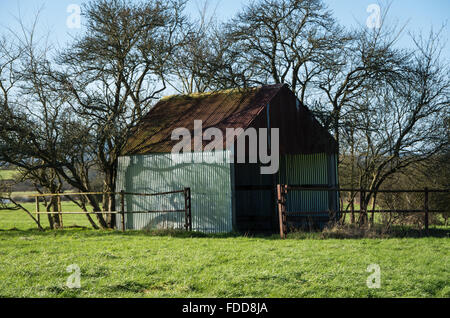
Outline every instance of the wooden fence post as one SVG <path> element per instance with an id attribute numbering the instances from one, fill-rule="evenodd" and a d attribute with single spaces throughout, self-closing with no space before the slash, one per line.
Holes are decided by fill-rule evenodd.
<path id="1" fill-rule="evenodd" d="M 64 228 L 63 224 L 62 209 L 61 201 L 61 197 L 58 191 L 57 200 L 58 210 L 60 225 L 62 229 Z"/>
<path id="2" fill-rule="evenodd" d="M 40 215 L 39 211 L 40 213 L 39 201 L 39 197 L 37 196 L 35 196 L 35 201 L 36 207 L 35 209 L 36 213 L 36 217 L 39 224 L 40 226 Z"/>
<path id="3" fill-rule="evenodd" d="M 184 226 L 186 231 L 188 231 L 188 202 L 187 194 L 188 196 L 187 189 L 185 186 L 184 190 L 183 195 L 184 193 L 185 211 L 185 224 Z"/>
<path id="4" fill-rule="evenodd" d="M 285 208 L 286 210 L 285 203 L 285 197 L 286 185 L 277 184 L 277 194 L 278 210 L 279 222 L 280 232 L 280 236 L 283 240 L 286 236 L 286 213 Z"/>
<path id="5" fill-rule="evenodd" d="M 184 187 L 185 206 L 185 230 L 188 231 L 192 231 L 192 225 L 191 206 L 191 194 L 190 189 L 191 188 L 187 187 L 185 189 Z"/>
<path id="6" fill-rule="evenodd" d="M 281 185 L 279 184 L 277 184 L 277 199 L 278 215 L 279 225 L 280 237 L 284 239 L 283 234 L 282 218 L 281 193 Z"/>
<path id="7" fill-rule="evenodd" d="M 424 200 L 424 207 L 425 211 L 424 220 L 424 224 L 426 233 L 428 233 L 429 225 L 429 200 L 428 196 L 429 192 L 428 191 L 428 187 L 425 187 L 424 192 L 425 195 Z"/>
<path id="8" fill-rule="evenodd" d="M 121 210 L 120 210 L 122 221 L 121 219 L 122 227 L 122 231 L 125 232 L 125 205 L 124 190 L 121 190 L 120 195 L 120 200 Z"/>
<path id="9" fill-rule="evenodd" d="M 351 207 L 350 205 L 351 211 L 351 221 L 350 219 L 351 224 L 354 224 L 355 222 L 354 204 L 354 203 L 356 195 L 353 190 L 353 186 L 352 184 L 352 189 L 350 194 L 351 196 Z"/>
<path id="10" fill-rule="evenodd" d="M 362 189 L 360 189 L 360 207 L 359 224 L 361 225 L 365 225 L 366 223 L 366 214 L 365 197 L 365 191 Z"/>
<path id="11" fill-rule="evenodd" d="M 108 208 L 108 214 L 106 219 L 108 224 L 108 227 L 112 227 L 115 226 L 115 219 L 113 222 L 113 217 L 115 217 L 115 213 L 114 215 L 110 212 L 112 212 L 112 194 L 111 192 L 107 192 Z"/>
<path id="12" fill-rule="evenodd" d="M 287 220 L 286 209 L 287 191 L 287 185 L 283 185 L 282 189 L 283 211 L 282 215 L 283 217 L 283 227 L 284 235 L 286 238 L 287 232 Z"/>

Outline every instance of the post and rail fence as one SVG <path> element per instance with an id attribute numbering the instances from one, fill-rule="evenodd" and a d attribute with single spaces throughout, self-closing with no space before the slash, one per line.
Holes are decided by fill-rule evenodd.
<path id="1" fill-rule="evenodd" d="M 126 231 L 125 216 L 129 214 L 154 213 L 184 213 L 185 222 L 184 227 L 186 231 L 192 231 L 191 194 L 191 189 L 188 187 L 179 190 L 155 193 L 138 193 L 121 191 L 119 192 L 71 192 L 44 194 L 27 194 L 26 197 L 34 197 L 35 201 L 35 213 L 39 226 L 41 222 L 40 215 L 52 214 L 57 216 L 60 222 L 60 225 L 63 229 L 63 216 L 73 214 L 113 214 L 121 216 L 121 230 Z M 299 213 L 301 217 L 313 217 L 323 212 L 305 211 L 287 211 L 288 193 L 292 191 L 320 191 L 337 193 L 336 199 L 338 200 L 342 192 L 349 192 L 353 194 L 360 193 L 360 209 L 354 209 L 353 205 L 353 201 L 356 195 L 352 197 L 352 205 L 351 213 L 369 216 L 368 213 L 402 213 L 423 213 L 423 223 L 426 233 L 429 228 L 429 217 L 430 213 L 439 213 L 448 212 L 447 210 L 437 209 L 430 209 L 429 202 L 429 193 L 450 193 L 450 189 L 386 189 L 374 190 L 352 188 L 329 187 L 322 185 L 298 185 L 278 184 L 275 186 L 245 186 L 235 187 L 239 191 L 262 190 L 273 190 L 276 197 L 276 208 L 278 216 L 279 228 L 281 238 L 286 238 L 288 227 L 288 219 L 298 217 Z M 63 211 L 61 201 L 61 197 L 75 196 L 76 195 L 115 195 L 119 196 L 120 200 L 118 211 Z M 401 193 L 423 193 L 423 207 L 414 209 L 375 209 L 375 202 L 372 209 L 367 208 L 368 204 L 363 204 L 365 195 L 371 192 L 375 194 L 384 193 L 400 194 Z M 180 209 L 164 210 L 125 211 L 125 196 L 158 196 L 171 194 L 182 193 L 184 197 L 184 208 Z M 40 198 L 47 197 L 56 197 L 56 203 L 57 211 L 40 211 Z M 338 217 L 350 212 L 348 204 L 346 209 L 339 208 L 337 211 L 330 210 L 324 212 L 328 213 L 330 219 L 334 217 Z"/>
<path id="2" fill-rule="evenodd" d="M 184 229 L 188 231 L 192 231 L 191 195 L 191 191 L 189 187 L 180 190 L 154 193 L 138 193 L 121 191 L 119 192 L 67 192 L 59 193 L 37 194 L 27 194 L 26 197 L 35 197 L 35 214 L 39 225 L 41 221 L 40 215 L 46 215 L 50 214 L 58 216 L 61 228 L 63 228 L 63 215 L 83 214 L 87 215 L 104 214 L 102 215 L 110 214 L 121 215 L 121 230 L 126 231 L 125 215 L 130 214 L 155 213 L 184 213 L 185 219 Z M 118 195 L 120 199 L 120 207 L 118 211 L 63 211 L 61 201 L 61 197 L 75 196 L 76 195 L 107 195 L 109 196 Z M 130 211 L 126 211 L 125 206 L 125 196 L 159 196 L 171 194 L 181 193 L 184 197 L 184 209 L 150 210 Z M 40 211 L 40 199 L 46 197 L 57 197 L 57 211 Z"/>
<path id="3" fill-rule="evenodd" d="M 338 193 L 337 198 L 341 192 L 360 193 L 360 209 L 356 210 L 352 208 L 352 213 L 369 215 L 367 213 L 424 213 L 423 223 L 426 232 L 428 232 L 429 226 L 429 213 L 441 213 L 448 212 L 448 210 L 436 209 L 430 209 L 429 204 L 429 193 L 450 193 L 450 189 L 431 189 L 427 188 L 421 189 L 385 189 L 373 190 L 354 188 L 346 188 L 334 187 L 294 185 L 279 184 L 276 186 L 277 200 L 277 206 L 280 229 L 280 237 L 285 238 L 287 234 L 287 221 L 290 216 L 298 214 L 309 216 L 317 215 L 319 212 L 297 211 L 287 211 L 287 195 L 289 191 L 322 191 Z M 423 209 L 375 209 L 375 203 L 374 208 L 369 209 L 363 204 L 366 193 L 371 193 L 375 194 L 382 193 L 424 193 Z M 338 211 L 328 211 L 330 218 L 350 212 L 348 210 L 349 204 L 346 210 L 339 209 Z M 353 205 L 354 196 L 352 199 L 352 207 Z"/>

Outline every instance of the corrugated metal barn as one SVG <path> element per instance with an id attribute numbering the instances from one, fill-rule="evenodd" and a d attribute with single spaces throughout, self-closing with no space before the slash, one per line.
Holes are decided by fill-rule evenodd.
<path id="1" fill-rule="evenodd" d="M 279 84 L 247 89 L 222 91 L 212 93 L 174 96 L 161 99 L 135 128 L 118 162 L 117 191 L 149 193 L 177 190 L 191 187 L 192 223 L 193 230 L 207 232 L 251 231 L 264 232 L 276 232 L 279 228 L 274 189 L 277 183 L 325 187 L 337 185 L 337 146 L 333 137 L 319 124 L 307 107 L 301 104 L 292 91 L 286 85 Z M 261 163 L 230 163 L 228 159 L 236 155 L 236 144 L 228 147 L 224 144 L 221 154 L 225 160 L 220 163 L 208 163 L 201 159 L 211 155 L 207 152 L 194 152 L 175 155 L 171 153 L 173 146 L 179 141 L 171 140 L 172 130 L 183 126 L 193 133 L 195 120 L 203 120 L 203 131 L 210 127 L 216 127 L 226 135 L 226 128 L 279 128 L 279 170 L 276 174 L 266 175 L 260 173 Z M 326 223 L 329 210 L 338 210 L 338 194 L 316 191 L 298 191 L 287 193 L 287 211 L 316 212 L 312 220 Z M 184 228 L 184 215 L 175 213 L 126 214 L 126 229 L 138 229 L 164 227 Z M 183 196 L 175 194 L 155 197 L 126 197 L 125 211 L 159 210 L 178 209 L 184 204 Z M 203 147 L 210 142 L 204 140 Z M 120 217 L 117 224 L 121 224 Z"/>

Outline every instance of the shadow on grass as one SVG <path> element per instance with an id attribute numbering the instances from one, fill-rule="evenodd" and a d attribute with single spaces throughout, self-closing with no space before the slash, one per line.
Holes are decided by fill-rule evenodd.
<path id="1" fill-rule="evenodd" d="M 410 226 L 395 225 L 388 228 L 377 223 L 373 228 L 361 227 L 354 225 L 336 225 L 332 227 L 325 228 L 321 234 L 321 237 L 326 239 L 330 238 L 341 239 L 354 239 L 365 238 L 369 239 L 374 238 L 386 239 L 393 238 L 422 238 L 426 237 L 441 238 L 450 238 L 450 227 L 431 227 L 428 231 Z"/>
<path id="2" fill-rule="evenodd" d="M 427 237 L 446 238 L 450 238 L 450 228 L 430 228 L 427 233 L 425 230 L 403 226 L 397 226 L 392 229 L 391 235 L 394 237 L 403 238 L 416 238 Z"/>
<path id="3" fill-rule="evenodd" d="M 108 237 L 113 236 L 128 237 L 163 237 L 186 238 L 254 238 L 273 240 L 281 239 L 279 234 L 269 233 L 241 233 L 237 232 L 223 233 L 207 233 L 170 229 L 146 230 L 129 230 L 125 232 L 111 229 L 109 230 L 96 230 L 84 227 L 74 226 L 69 228 L 54 230 L 46 228 L 44 232 L 37 229 L 28 229 L 26 230 L 14 228 L 8 229 L 0 229 L 0 237 L 17 238 L 27 236 L 59 237 L 79 235 L 83 235 L 83 237 Z M 287 239 L 294 239 L 298 240 L 309 239 L 328 239 L 332 238 L 337 239 L 398 238 L 421 238 L 425 237 L 446 238 L 450 238 L 450 227 L 434 228 L 430 228 L 427 234 L 424 230 L 405 226 L 394 226 L 386 232 L 373 232 L 368 235 L 362 231 L 313 231 L 292 231 L 287 235 Z"/>
<path id="4" fill-rule="evenodd" d="M 4 229 L 0 229 L 0 237 L 9 237 L 13 238 L 16 237 L 31 236 L 56 237 L 71 236 L 79 234 L 85 237 L 95 237 L 118 236 L 124 237 L 128 236 L 137 237 L 155 237 L 159 236 L 164 237 L 187 238 L 220 238 L 243 237 L 247 236 L 237 232 L 225 233 L 219 233 L 209 234 L 200 232 L 190 231 L 165 229 L 163 230 L 128 230 L 124 232 L 112 229 L 98 230 L 82 227 L 71 227 L 67 228 L 54 230 L 47 228 L 43 231 L 36 229 L 20 229 L 16 228 Z"/>

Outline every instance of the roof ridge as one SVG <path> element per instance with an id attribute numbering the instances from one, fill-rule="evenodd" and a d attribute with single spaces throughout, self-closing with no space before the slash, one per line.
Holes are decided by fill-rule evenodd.
<path id="1" fill-rule="evenodd" d="M 233 93 L 235 92 L 240 93 L 244 91 L 257 90 L 264 88 L 274 88 L 279 86 L 280 88 L 285 85 L 287 85 L 288 84 L 279 83 L 277 84 L 272 84 L 256 86 L 246 87 L 240 87 L 218 90 L 203 92 L 199 92 L 184 94 L 176 94 L 168 95 L 161 97 L 159 101 L 167 101 L 173 98 L 182 97 L 191 97 L 193 98 L 206 97 L 217 94 L 228 94 Z"/>

